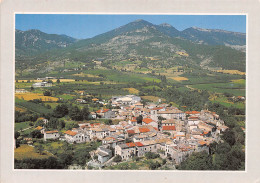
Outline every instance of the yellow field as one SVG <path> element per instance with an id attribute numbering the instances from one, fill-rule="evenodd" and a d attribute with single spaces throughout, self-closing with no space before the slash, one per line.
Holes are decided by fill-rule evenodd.
<path id="1" fill-rule="evenodd" d="M 171 79 L 173 79 L 177 81 L 183 81 L 190 80 L 188 78 L 184 77 L 171 77 Z"/>
<path id="2" fill-rule="evenodd" d="M 162 101 L 167 101 L 163 98 L 161 98 L 154 96 L 141 96 L 142 100 L 143 99 L 149 100 L 154 102 L 158 102 L 160 98 Z"/>
<path id="3" fill-rule="evenodd" d="M 82 73 L 77 74 L 73 74 L 74 76 L 87 77 L 92 77 L 99 78 L 99 76 L 90 74 L 86 74 L 81 72 Z"/>
<path id="4" fill-rule="evenodd" d="M 229 74 L 233 74 L 244 75 L 247 73 L 236 70 L 218 70 L 215 72 L 219 72 Z"/>
<path id="5" fill-rule="evenodd" d="M 134 88 L 123 88 L 123 89 L 128 91 L 129 93 L 134 94 L 138 94 L 139 92 L 140 91 Z"/>
<path id="6" fill-rule="evenodd" d="M 16 97 L 20 99 L 29 100 L 37 99 L 41 99 L 43 101 L 58 101 L 58 98 L 49 96 L 44 96 L 43 94 L 35 93 L 16 93 L 15 96 Z"/>
<path id="7" fill-rule="evenodd" d="M 234 83 L 243 84 L 245 84 L 245 79 L 239 79 L 235 80 L 230 80 Z"/>
<path id="8" fill-rule="evenodd" d="M 35 148 L 31 146 L 23 144 L 21 144 L 20 147 L 16 148 L 14 152 L 14 158 L 19 160 L 27 158 L 40 159 L 49 158 L 47 157 L 52 156 L 50 153 L 46 152 L 44 152 L 44 155 L 40 155 L 40 154 L 36 152 Z"/>

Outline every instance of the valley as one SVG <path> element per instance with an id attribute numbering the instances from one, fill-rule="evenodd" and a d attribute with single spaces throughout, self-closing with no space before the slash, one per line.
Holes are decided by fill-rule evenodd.
<path id="1" fill-rule="evenodd" d="M 97 157 L 91 156 L 103 142 L 101 138 L 88 141 L 87 145 L 74 143 L 66 144 L 62 138 L 57 142 L 52 139 L 46 141 L 39 132 L 43 127 L 54 134 L 73 134 L 73 130 L 87 124 L 92 127 L 98 124 L 107 125 L 119 125 L 125 128 L 122 121 L 135 120 L 140 116 L 136 114 L 131 116 L 125 113 L 129 112 L 129 106 L 121 105 L 113 106 L 113 98 L 120 96 L 133 96 L 140 97 L 140 105 L 142 116 L 150 117 L 150 109 L 160 107 L 171 110 L 176 109 L 183 111 L 183 130 L 188 140 L 191 133 L 185 125 L 194 114 L 190 111 L 201 113 L 200 119 L 205 117 L 204 111 L 209 111 L 212 116 L 218 115 L 221 120 L 220 128 L 229 129 L 219 131 L 218 135 L 214 135 L 207 146 L 211 149 L 208 153 L 211 158 L 216 156 L 220 158 L 223 154 L 217 147 L 227 146 L 231 153 L 238 151 L 240 157 L 235 157 L 239 164 L 238 169 L 244 169 L 243 149 L 245 141 L 246 77 L 246 52 L 240 48 L 245 46 L 245 34 L 215 29 L 205 29 L 194 27 L 179 31 L 169 24 L 156 25 L 144 20 L 136 20 L 108 32 L 86 39 L 76 39 L 63 35 L 47 34 L 37 30 L 20 31 L 16 29 L 15 80 L 15 131 L 20 133 L 16 139 L 18 147 L 16 151 L 17 167 L 23 166 L 23 156 L 28 157 L 23 151 L 28 151 L 38 158 L 58 158 L 67 169 L 73 165 L 83 167 Z M 173 164 L 172 159 L 163 156 L 150 159 L 146 156 L 140 160 L 131 159 L 131 169 L 167 169 L 167 163 L 173 169 L 187 169 L 189 160 Z M 106 110 L 113 111 L 119 111 L 121 107 L 126 118 L 102 117 L 101 113 Z M 213 169 L 228 169 L 226 163 L 230 161 L 226 159 L 208 166 Z M 124 169 L 126 163 L 120 163 L 105 167 L 105 169 Z M 166 119 L 156 117 L 158 131 L 162 130 L 161 122 Z M 77 155 L 67 164 L 65 160 L 71 159 L 65 149 Z M 163 133 L 169 138 L 176 138 L 176 134 Z M 166 166 L 156 166 L 157 161 Z M 127 143 L 132 143 L 131 139 L 126 138 Z M 36 147 L 26 147 L 32 144 Z M 237 168 L 230 165 L 232 170 Z M 134 110 L 140 110 L 136 106 Z M 83 149 L 86 154 L 81 153 Z M 205 154 L 200 155 L 206 158 Z"/>

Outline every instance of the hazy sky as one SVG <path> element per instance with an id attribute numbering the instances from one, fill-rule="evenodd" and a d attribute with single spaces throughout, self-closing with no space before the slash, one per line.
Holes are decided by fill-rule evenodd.
<path id="1" fill-rule="evenodd" d="M 203 28 L 216 29 L 220 29 L 237 32 L 246 32 L 246 15 L 100 15 L 66 14 L 16 14 L 15 19 L 16 29 L 22 30 L 37 29 L 47 33 L 58 34 L 64 34 L 76 38 L 81 39 L 86 38 L 90 38 L 96 35 L 109 31 L 113 29 L 121 26 L 133 21 L 137 19 L 143 19 L 154 24 L 168 23 L 180 31 L 193 26 Z"/>

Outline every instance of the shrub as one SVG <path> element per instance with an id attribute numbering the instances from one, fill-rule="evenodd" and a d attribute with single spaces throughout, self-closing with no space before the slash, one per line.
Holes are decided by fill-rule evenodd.
<path id="1" fill-rule="evenodd" d="M 114 159 L 112 160 L 115 162 L 121 162 L 122 161 L 122 157 L 120 155 L 116 155 Z"/>
<path id="2" fill-rule="evenodd" d="M 148 159 L 154 159 L 160 157 L 160 155 L 152 152 L 147 152 L 146 154 L 145 152 L 145 157 Z"/>

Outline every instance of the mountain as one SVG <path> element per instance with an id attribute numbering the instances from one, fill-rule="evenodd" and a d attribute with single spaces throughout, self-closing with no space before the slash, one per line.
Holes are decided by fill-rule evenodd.
<path id="1" fill-rule="evenodd" d="M 38 53 L 54 49 L 67 47 L 68 46 L 77 41 L 76 40 L 76 39 L 65 35 L 49 34 L 39 31 L 41 30 L 32 29 L 27 31 L 23 31 L 15 29 L 15 44 L 16 54 L 17 56 L 22 55 L 26 55 L 26 56 L 38 54 Z"/>
<path id="2" fill-rule="evenodd" d="M 181 32 L 181 37 L 186 38 L 184 39 L 190 40 L 196 43 L 202 44 L 213 45 L 237 45 L 242 46 L 246 44 L 246 34 L 242 33 L 228 31 L 216 29 L 204 29 L 196 27 L 190 27 L 192 28 L 185 29 L 185 30 Z"/>
<path id="3" fill-rule="evenodd" d="M 93 65 L 93 60 L 100 58 L 105 61 L 101 64 L 105 67 L 111 68 L 123 60 L 134 60 L 138 62 L 139 67 L 152 68 L 166 67 L 168 68 L 176 66 L 188 65 L 192 67 L 203 68 L 212 68 L 235 69 L 245 71 L 245 53 L 224 45 L 242 45 L 245 40 L 245 35 L 241 33 L 237 33 L 220 30 L 213 30 L 197 28 L 190 28 L 183 31 L 179 31 L 172 26 L 166 23 L 155 25 L 144 20 L 137 20 L 89 39 L 78 40 L 78 41 L 67 39 L 69 41 L 62 44 L 56 44 L 61 42 L 55 40 L 52 49 L 49 44 L 47 51 L 43 52 L 32 57 L 16 57 L 17 63 L 27 63 L 27 65 L 33 65 L 50 60 L 57 62 L 64 60 L 69 61 L 75 61 Z M 27 38 L 24 44 L 22 40 L 17 40 L 16 44 L 20 42 L 21 45 L 16 45 L 17 50 L 22 45 L 29 50 L 38 50 L 44 48 L 47 39 L 43 39 L 42 36 L 36 36 L 33 33 L 32 37 L 41 37 L 41 44 L 36 44 L 39 39 L 33 38 L 34 42 L 30 41 L 26 46 Z M 152 61 L 147 58 L 153 58 Z"/>
<path id="4" fill-rule="evenodd" d="M 156 27 L 158 30 L 166 35 L 170 36 L 171 37 L 180 37 L 181 33 L 180 31 L 179 31 L 171 25 L 167 23 L 163 23 L 161 24 L 156 26 Z"/>

